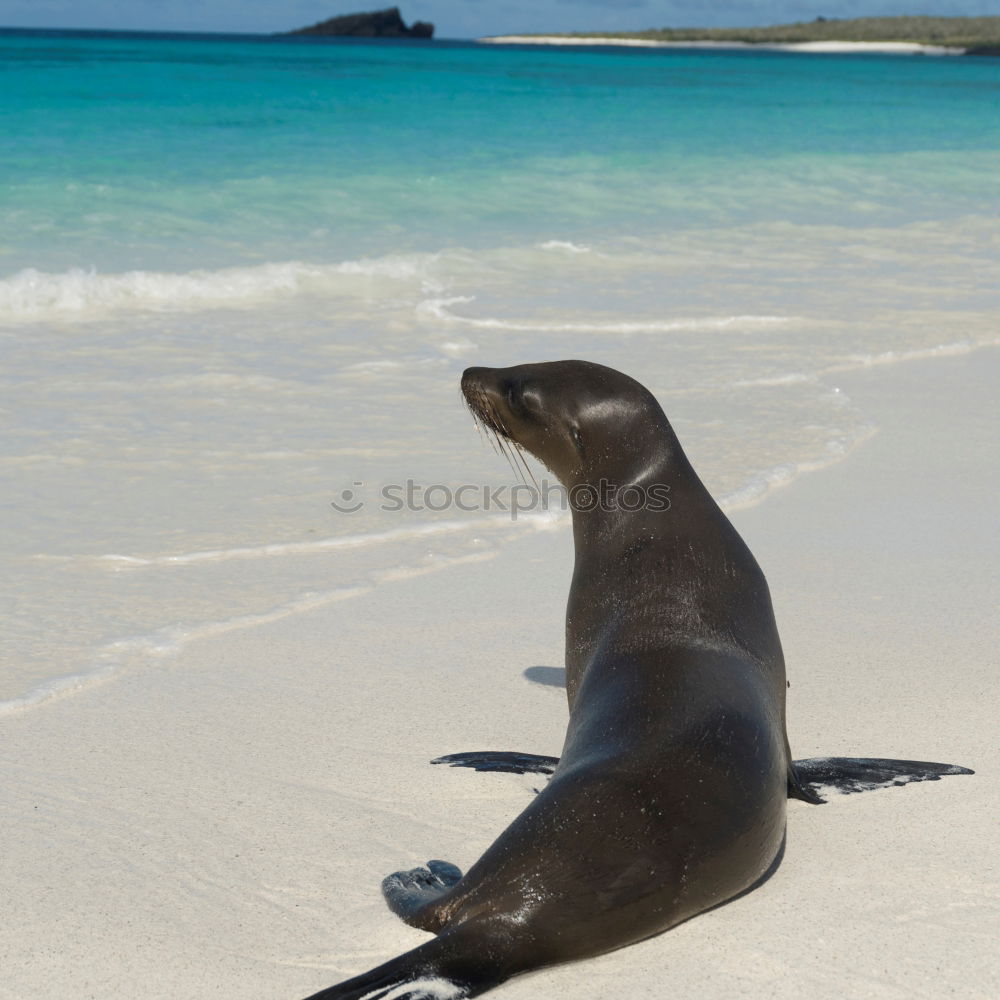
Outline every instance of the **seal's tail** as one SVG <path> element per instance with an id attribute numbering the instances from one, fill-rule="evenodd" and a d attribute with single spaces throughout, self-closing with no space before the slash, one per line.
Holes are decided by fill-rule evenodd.
<path id="1" fill-rule="evenodd" d="M 793 762 L 789 782 L 789 796 L 819 804 L 827 801 L 821 795 L 833 793 L 847 794 L 904 785 L 913 782 L 937 780 L 946 775 L 973 774 L 973 770 L 957 765 L 930 762 L 869 758 L 812 758 Z"/>
<path id="2" fill-rule="evenodd" d="M 463 1000 L 482 994 L 503 982 L 512 974 L 497 948 L 492 947 L 481 927 L 478 934 L 471 933 L 464 927 L 444 931 L 440 936 L 365 973 L 311 995 L 307 1000 Z"/>

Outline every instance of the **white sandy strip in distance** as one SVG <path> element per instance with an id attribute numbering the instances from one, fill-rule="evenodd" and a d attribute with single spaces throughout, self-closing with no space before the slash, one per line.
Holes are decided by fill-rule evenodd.
<path id="1" fill-rule="evenodd" d="M 964 55 L 967 49 L 957 47 L 924 45 L 919 43 L 882 41 L 876 42 L 816 41 L 796 43 L 752 43 L 736 41 L 660 41 L 648 39 L 616 37 L 570 36 L 527 36 L 511 35 L 480 38 L 478 42 L 492 44 L 513 44 L 618 46 L 657 48 L 714 49 L 750 49 L 828 54 L 883 54 Z"/>

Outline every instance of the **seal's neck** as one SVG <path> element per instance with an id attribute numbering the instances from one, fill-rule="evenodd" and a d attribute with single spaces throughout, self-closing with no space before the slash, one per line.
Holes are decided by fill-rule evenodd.
<path id="1" fill-rule="evenodd" d="M 566 485 L 571 507 L 577 556 L 593 550 L 596 542 L 605 558 L 618 540 L 631 543 L 640 538 L 682 537 L 690 534 L 692 519 L 683 516 L 683 509 L 715 503 L 688 461 L 669 423 L 662 416 L 662 423 L 646 425 L 634 433 L 624 434 L 607 453 L 588 456 L 589 460 Z"/>

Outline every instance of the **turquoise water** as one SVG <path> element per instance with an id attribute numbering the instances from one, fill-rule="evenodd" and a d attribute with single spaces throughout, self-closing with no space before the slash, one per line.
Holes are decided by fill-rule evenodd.
<path id="1" fill-rule="evenodd" d="M 298 259 L 325 262 L 371 253 L 491 246 L 560 234 L 565 238 L 761 220 L 880 223 L 957 214 L 995 203 L 1000 147 L 1000 61 L 989 59 L 686 51 L 568 50 L 445 44 L 297 41 L 223 37 L 177 38 L 7 34 L 0 34 L 0 176 L 2 269 L 223 267 L 246 261 Z"/>
<path id="2" fill-rule="evenodd" d="M 728 508 L 755 501 L 812 470 L 838 462 L 878 429 L 839 387 L 841 371 L 969 351 L 1000 339 L 1000 59 L 563 48 L 0 32 L 0 609 L 0 715 L 150 663 L 193 640 L 370 593 L 400 577 L 494 556 L 506 537 L 561 521 L 456 510 L 383 512 L 374 500 L 387 484 L 502 486 L 513 474 L 477 437 L 457 395 L 463 367 L 586 357 L 635 374 L 659 397 L 703 479 Z M 365 505 L 349 516 L 330 506 L 347 489 Z"/>

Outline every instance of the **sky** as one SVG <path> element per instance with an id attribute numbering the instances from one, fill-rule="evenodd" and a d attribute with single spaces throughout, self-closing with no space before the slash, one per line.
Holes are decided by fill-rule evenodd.
<path id="1" fill-rule="evenodd" d="M 828 18 L 914 14 L 981 16 L 1000 13 L 999 0 L 847 0 L 278 0 L 43 0 L 0 0 L 0 27 L 49 27 L 192 31 L 275 32 L 308 25 L 339 14 L 375 9 L 398 4 L 407 23 L 420 19 L 433 22 L 438 38 L 467 38 L 516 32 L 634 30 L 655 27 L 746 26 Z"/>

